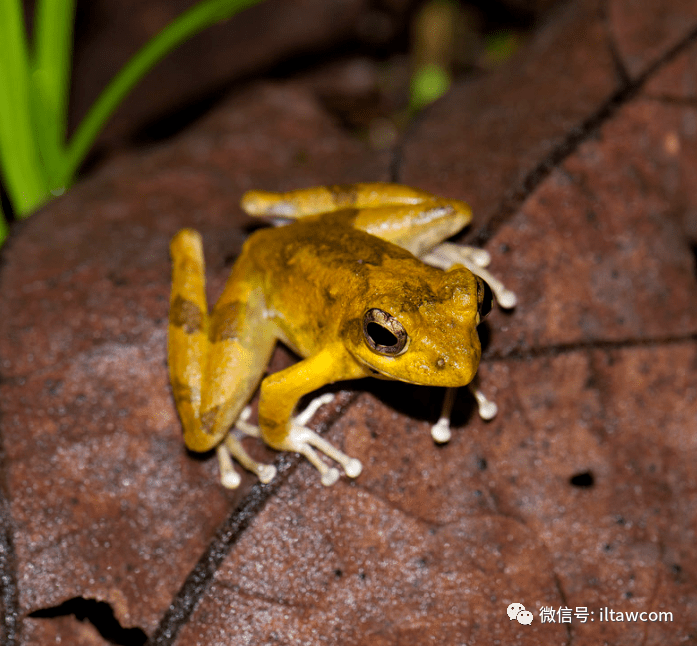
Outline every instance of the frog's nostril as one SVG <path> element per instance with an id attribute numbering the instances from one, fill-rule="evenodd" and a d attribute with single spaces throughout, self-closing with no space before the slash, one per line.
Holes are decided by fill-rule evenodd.
<path id="1" fill-rule="evenodd" d="M 439 357 L 435 364 L 437 369 L 442 369 L 446 366 L 446 361 L 443 357 Z"/>

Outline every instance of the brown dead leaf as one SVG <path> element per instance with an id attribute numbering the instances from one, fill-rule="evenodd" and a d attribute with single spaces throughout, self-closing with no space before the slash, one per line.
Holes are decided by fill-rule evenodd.
<path id="1" fill-rule="evenodd" d="M 457 86 L 404 137 L 398 159 L 372 153 L 338 128 L 307 93 L 292 84 L 252 86 L 172 143 L 142 155 L 118 159 L 17 229 L 5 250 L 0 279 L 0 344 L 5 538 L 0 553 L 6 633 L 17 643 L 100 643 L 101 636 L 63 617 L 45 617 L 75 599 L 105 601 L 122 629 L 136 627 L 155 644 L 539 644 L 665 644 L 697 641 L 697 281 L 695 277 L 697 138 L 695 92 L 697 2 L 664 3 L 659 17 L 649 3 L 584 1 L 562 5 L 504 69 Z M 218 294 L 245 235 L 238 200 L 246 188 L 281 188 L 388 178 L 472 202 L 476 215 L 470 239 L 487 241 L 495 271 L 520 297 L 515 313 L 494 312 L 486 324 L 482 387 L 499 404 L 499 415 L 488 424 L 475 417 L 468 394 L 461 392 L 455 410 L 456 431 L 450 444 L 437 448 L 429 436 L 442 392 L 383 382 L 348 384 L 358 397 L 348 408 L 349 395 L 317 417 L 334 441 L 364 462 L 362 476 L 324 489 L 310 466 L 291 456 L 280 457 L 281 477 L 266 487 L 247 477 L 239 492 L 225 492 L 217 483 L 215 460 L 186 454 L 165 374 L 165 331 L 169 285 L 168 239 L 181 226 L 202 230 L 212 299 Z M 610 621 L 603 611 L 672 613 L 671 621 Z M 509 620 L 505 608 L 517 601 L 534 613 L 532 626 Z M 279 352 L 274 367 L 289 360 Z"/>

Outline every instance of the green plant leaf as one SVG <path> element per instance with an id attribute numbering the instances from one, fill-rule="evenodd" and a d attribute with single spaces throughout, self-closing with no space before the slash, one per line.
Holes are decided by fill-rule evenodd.
<path id="1" fill-rule="evenodd" d="M 0 206 L 0 247 L 4 243 L 9 231 L 7 223 L 1 205 Z"/>
<path id="2" fill-rule="evenodd" d="M 49 189 L 55 191 L 58 187 L 55 182 L 56 178 L 62 174 L 60 170 L 64 162 L 64 149 L 67 124 L 67 112 L 71 72 L 73 27 L 75 0 L 38 0 L 36 7 L 36 17 L 34 33 L 34 54 L 32 62 L 33 114 L 38 145 L 42 155 L 49 181 Z"/>
<path id="3" fill-rule="evenodd" d="M 419 110 L 439 98 L 449 89 L 451 80 L 449 72 L 441 66 L 434 64 L 425 64 L 415 71 L 411 80 L 411 97 L 410 106 L 412 109 Z"/>
<path id="4" fill-rule="evenodd" d="M 51 193 L 58 195 L 70 185 L 76 172 L 103 126 L 121 101 L 161 58 L 185 41 L 212 24 L 231 17 L 236 13 L 263 0 L 204 0 L 175 19 L 133 56 L 102 93 L 76 131 L 70 142 L 65 142 L 72 55 L 72 36 L 75 0 L 36 0 L 34 51 L 30 54 L 23 21 L 23 8 L 21 0 L 0 0 L 0 169 L 4 186 L 17 216 L 24 217 L 50 198 Z M 0 209 L 0 244 L 7 234 L 7 224 Z"/>
<path id="5" fill-rule="evenodd" d="M 41 157 L 36 142 L 31 114 L 31 89 L 29 79 L 29 66 L 26 37 L 23 22 L 21 2 L 13 0 L 0 0 L 0 96 L 0 163 L 5 183 L 5 187 L 18 216 L 25 216 L 47 199 L 48 186 Z"/>
<path id="6" fill-rule="evenodd" d="M 136 53 L 102 93 L 76 131 L 68 146 L 66 160 L 61 179 L 63 183 L 69 184 L 77 169 L 95 140 L 99 132 L 120 102 L 131 89 L 155 64 L 169 52 L 205 28 L 217 22 L 228 18 L 245 8 L 259 3 L 262 0 L 205 0 L 176 18 Z"/>

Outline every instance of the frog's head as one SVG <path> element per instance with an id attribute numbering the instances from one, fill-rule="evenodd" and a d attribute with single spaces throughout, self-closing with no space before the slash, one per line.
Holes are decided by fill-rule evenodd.
<path id="1" fill-rule="evenodd" d="M 366 295 L 361 312 L 350 318 L 347 325 L 346 346 L 350 353 L 377 376 L 422 385 L 456 387 L 468 384 L 476 374 L 481 354 L 481 347 L 476 327 L 492 306 L 492 294 L 485 282 L 463 267 L 458 267 L 446 272 L 435 270 L 417 280 L 404 282 L 403 276 L 398 285 L 389 281 L 383 282 L 381 292 Z"/>

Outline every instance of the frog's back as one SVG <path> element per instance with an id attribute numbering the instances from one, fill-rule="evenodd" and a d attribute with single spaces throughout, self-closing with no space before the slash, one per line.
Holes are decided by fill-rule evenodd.
<path id="1" fill-rule="evenodd" d="M 314 343 L 337 334 L 346 310 L 355 299 L 363 299 L 383 287 L 387 289 L 402 288 L 406 277 L 417 282 L 420 272 L 439 271 L 425 265 L 405 249 L 352 227 L 353 211 L 340 212 L 304 218 L 282 227 L 257 231 L 249 239 L 244 252 L 249 255 L 263 284 L 268 309 L 278 318 L 278 324 L 285 333 L 285 340 L 301 354 L 311 353 Z M 294 335 L 290 330 L 308 330 L 305 338 L 289 338 Z"/>
<path id="2" fill-rule="evenodd" d="M 257 248 L 259 245 L 268 250 L 272 248 L 276 251 L 282 246 L 284 259 L 289 261 L 296 256 L 308 252 L 323 256 L 324 262 L 344 266 L 352 258 L 364 256 L 366 261 L 375 264 L 385 255 L 411 259 L 413 255 L 397 246 L 353 227 L 357 211 L 353 209 L 342 211 L 306 217 L 281 227 L 264 229 L 253 234 L 260 239 L 253 241 L 256 257 L 264 257 L 264 251 Z"/>
<path id="3" fill-rule="evenodd" d="M 292 275 L 299 279 L 304 279 L 317 284 L 338 285 L 347 279 L 352 285 L 356 277 L 375 271 L 391 260 L 422 265 L 411 253 L 391 243 L 352 227 L 353 213 L 348 211 L 304 218 L 285 226 L 257 231 L 250 239 L 248 251 L 261 271 L 280 283 Z"/>

